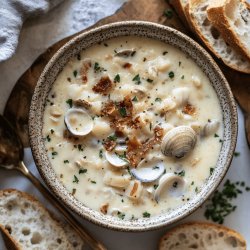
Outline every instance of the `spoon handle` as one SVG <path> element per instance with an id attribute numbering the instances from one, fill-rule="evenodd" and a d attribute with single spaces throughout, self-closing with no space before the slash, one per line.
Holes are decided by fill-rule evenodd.
<path id="1" fill-rule="evenodd" d="M 21 171 L 34 185 L 43 195 L 52 205 L 60 211 L 70 225 L 78 234 L 81 238 L 87 242 L 92 249 L 99 250 L 106 250 L 106 248 L 99 242 L 92 237 L 86 230 L 82 228 L 76 220 L 62 205 L 45 187 L 28 169 L 22 161 L 21 161 L 18 168 L 17 169 Z"/>

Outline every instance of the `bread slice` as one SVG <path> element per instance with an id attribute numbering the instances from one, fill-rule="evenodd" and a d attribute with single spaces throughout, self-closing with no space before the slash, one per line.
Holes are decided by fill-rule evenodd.
<path id="1" fill-rule="evenodd" d="M 186 14 L 188 17 L 195 32 L 198 36 L 212 52 L 228 66 L 238 71 L 246 73 L 250 73 L 250 60 L 227 44 L 223 38 L 220 32 L 212 25 L 207 16 L 207 10 L 212 0 L 190 0 L 187 6 L 187 10 Z"/>
<path id="2" fill-rule="evenodd" d="M 234 230 L 221 226 L 215 224 L 207 223 L 196 222 L 192 223 L 188 223 L 180 225 L 174 228 L 169 231 L 161 238 L 158 250 L 192 250 L 196 249 L 203 250 L 246 250 L 246 242 L 242 236 Z"/>
<path id="3" fill-rule="evenodd" d="M 219 30 L 223 37 L 225 41 L 229 43 L 230 45 L 250 59 L 250 12 L 247 7 L 247 6 L 243 1 L 239 0 L 217 0 L 213 1 L 207 9 L 208 18 L 213 25 Z"/>
<path id="4" fill-rule="evenodd" d="M 185 12 L 185 8 L 188 3 L 188 0 L 170 0 L 169 2 L 174 8 L 178 15 L 181 19 L 185 26 L 186 25 L 189 29 L 186 16 Z"/>
<path id="5" fill-rule="evenodd" d="M 26 249 L 33 250 L 37 249 L 42 250 L 69 250 L 73 249 L 82 250 L 83 243 L 79 236 L 67 225 L 64 224 L 63 227 L 55 220 L 51 217 L 50 213 L 46 210 L 38 200 L 26 193 L 11 189 L 0 191 L 0 228 L 4 235 L 5 242 L 7 242 L 8 246 L 14 245 L 15 248 L 11 247 L 11 249 L 26 250 Z"/>

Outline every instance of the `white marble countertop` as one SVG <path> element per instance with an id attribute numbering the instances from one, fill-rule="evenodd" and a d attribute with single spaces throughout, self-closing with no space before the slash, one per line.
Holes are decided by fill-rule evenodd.
<path id="1" fill-rule="evenodd" d="M 120 7 L 124 0 L 105 0 L 101 1 L 87 0 L 67 0 L 46 15 L 26 22 L 21 32 L 19 45 L 16 54 L 9 60 L 0 64 L 0 113 L 2 113 L 6 102 L 15 83 L 20 76 L 45 49 L 55 42 L 65 37 L 83 29 L 93 24 L 98 20 L 106 16 L 111 14 Z M 79 219 L 83 224 L 93 235 L 104 243 L 110 250 L 150 250 L 157 249 L 158 240 L 168 228 L 142 233 L 130 233 L 116 232 L 101 228 L 89 222 Z M 239 108 L 239 131 L 236 151 L 240 152 L 240 157 L 234 158 L 230 168 L 224 180 L 229 179 L 233 181 L 243 181 L 250 186 L 250 158 L 249 149 L 246 142 L 243 121 L 243 116 Z M 250 233 L 249 213 L 248 209 L 250 202 L 250 192 L 244 192 L 234 201 L 237 206 L 236 211 L 227 217 L 224 224 L 242 233 L 250 245 Z M 49 208 L 51 207 L 31 184 L 22 176 L 16 172 L 0 170 L 0 189 L 9 188 L 17 188 L 35 195 Z M 204 206 L 182 221 L 205 221 Z M 29 149 L 25 149 L 25 162 L 31 171 L 37 176 L 39 176 L 35 166 Z M 2 248 L 0 240 L 0 249 L 4 249 Z"/>

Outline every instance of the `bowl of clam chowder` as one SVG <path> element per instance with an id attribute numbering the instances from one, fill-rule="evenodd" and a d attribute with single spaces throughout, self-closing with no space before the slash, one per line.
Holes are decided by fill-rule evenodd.
<path id="1" fill-rule="evenodd" d="M 229 168 L 236 142 L 237 130 L 237 115 L 234 100 L 227 81 L 216 64 L 206 51 L 190 38 L 171 28 L 148 22 L 130 21 L 106 25 L 86 32 L 78 36 L 59 49 L 46 66 L 37 84 L 30 109 L 29 128 L 31 148 L 39 172 L 50 189 L 66 206 L 79 215 L 101 226 L 124 231 L 140 231 L 153 229 L 173 223 L 190 214 L 202 204 L 216 188 Z"/>

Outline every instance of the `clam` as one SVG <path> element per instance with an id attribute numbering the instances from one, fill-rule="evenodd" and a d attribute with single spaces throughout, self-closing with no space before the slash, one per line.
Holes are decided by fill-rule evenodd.
<path id="1" fill-rule="evenodd" d="M 112 165 L 116 167 L 123 167 L 127 165 L 129 163 L 126 157 L 125 153 L 127 149 L 127 146 L 122 144 L 117 144 L 114 149 L 113 151 L 107 151 L 105 152 L 105 156 L 108 162 Z"/>
<path id="2" fill-rule="evenodd" d="M 84 136 L 88 134 L 92 131 L 93 127 L 93 121 L 90 115 L 85 111 L 81 109 L 74 108 L 70 108 L 66 113 L 64 119 L 65 125 L 72 135 L 77 136 Z"/>
<path id="3" fill-rule="evenodd" d="M 203 130 L 203 134 L 204 136 L 208 136 L 214 134 L 215 134 L 219 127 L 220 123 L 218 120 L 213 120 L 209 121 L 204 127 Z"/>
<path id="4" fill-rule="evenodd" d="M 188 99 L 189 99 L 190 89 L 186 87 L 181 87 L 173 89 L 172 93 L 172 97 L 174 101 L 175 101 L 178 106 L 180 106 L 186 103 L 187 103 Z"/>
<path id="5" fill-rule="evenodd" d="M 166 195 L 175 196 L 177 197 L 182 195 L 184 191 L 185 187 L 185 180 L 181 177 L 172 173 L 166 173 L 160 178 L 158 186 L 155 191 L 154 196 L 154 198 L 158 203 L 160 199 L 164 194 Z"/>
<path id="6" fill-rule="evenodd" d="M 195 132 L 191 127 L 187 126 L 179 126 L 170 130 L 164 137 L 161 144 L 161 150 L 164 155 L 178 158 L 182 158 L 183 157 L 193 149 L 195 145 L 197 140 L 197 136 Z"/>
<path id="7" fill-rule="evenodd" d="M 124 49 L 126 50 L 121 50 L 116 53 L 115 56 L 127 58 L 127 57 L 134 56 L 136 52 L 134 49 Z"/>
<path id="8" fill-rule="evenodd" d="M 138 168 L 131 169 L 131 173 L 134 177 L 142 182 L 152 182 L 158 179 L 163 173 L 165 169 L 162 160 L 155 158 L 150 159 L 152 160 L 145 159 L 140 162 L 137 167 Z"/>

